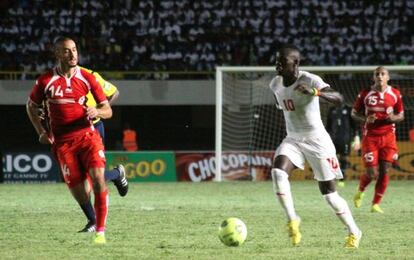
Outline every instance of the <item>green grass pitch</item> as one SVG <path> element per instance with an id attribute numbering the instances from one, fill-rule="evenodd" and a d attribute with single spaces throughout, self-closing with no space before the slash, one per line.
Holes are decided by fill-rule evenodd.
<path id="1" fill-rule="evenodd" d="M 385 215 L 370 213 L 370 203 L 373 191 L 373 183 L 369 188 L 361 209 L 354 209 L 351 198 L 358 182 L 348 182 L 346 186 L 338 190 L 348 202 L 363 233 L 363 238 L 358 251 L 343 248 L 346 234 L 343 226 L 320 195 L 315 181 L 292 182 L 292 188 L 297 211 L 302 219 L 302 244 L 298 247 L 293 247 L 289 244 L 284 213 L 273 195 L 271 182 L 178 183 L 133 183 L 130 187 L 130 193 L 124 198 L 119 197 L 113 185 L 109 186 L 111 191 L 109 213 L 106 232 L 107 244 L 103 246 L 92 245 L 92 234 L 80 234 L 75 232 L 85 225 L 86 220 L 64 184 L 0 184 L 0 259 L 414 259 L 414 216 L 413 181 L 391 181 L 382 205 Z M 238 217 L 246 223 L 248 231 L 247 241 L 241 246 L 233 248 L 224 246 L 217 237 L 218 227 L 221 221 L 229 217 Z"/>

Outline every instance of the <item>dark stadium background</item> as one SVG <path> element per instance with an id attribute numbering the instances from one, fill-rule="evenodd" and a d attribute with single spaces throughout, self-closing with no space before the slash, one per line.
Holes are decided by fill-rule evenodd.
<path id="1" fill-rule="evenodd" d="M 135 79 L 156 80 L 214 80 L 214 68 L 218 65 L 270 66 L 274 64 L 274 54 L 283 43 L 292 43 L 301 48 L 304 58 L 302 64 L 314 66 L 396 64 L 402 65 L 412 63 L 414 56 L 413 32 L 414 1 L 284 1 L 280 0 L 268 1 L 189 1 L 139 1 L 135 0 L 123 1 L 66 1 L 2 0 L 0 6 L 0 79 L 33 79 L 47 68 L 53 65 L 52 42 L 57 37 L 63 35 L 72 37 L 77 41 L 81 57 L 80 64 L 100 72 L 109 80 Z M 175 105 L 169 106 L 139 105 L 115 106 L 114 118 L 106 122 L 107 138 L 106 142 L 108 150 L 119 149 L 123 126 L 127 122 L 137 130 L 140 150 L 212 150 L 214 146 L 214 105 Z M 1 105 L 0 150 L 31 150 L 48 149 L 37 144 L 37 138 L 26 116 L 25 108 L 20 105 Z M 161 75 L 157 72 L 168 72 Z"/>

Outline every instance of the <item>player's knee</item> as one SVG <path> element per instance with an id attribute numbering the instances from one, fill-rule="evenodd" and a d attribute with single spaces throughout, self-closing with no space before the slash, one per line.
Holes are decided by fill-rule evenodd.
<path id="1" fill-rule="evenodd" d="M 106 190 L 106 186 L 105 181 L 101 182 L 103 181 L 95 181 L 93 184 L 93 191 L 96 193 L 100 193 Z"/>
<path id="2" fill-rule="evenodd" d="M 331 180 L 327 181 L 318 181 L 319 191 L 320 189 L 321 194 L 325 196 L 326 195 L 336 192 L 336 189 L 335 180 Z"/>
<path id="3" fill-rule="evenodd" d="M 336 191 L 334 192 L 323 195 L 324 198 L 328 204 L 332 207 L 335 212 L 341 212 L 345 210 L 344 205 L 344 201 L 339 195 Z"/>
<path id="4" fill-rule="evenodd" d="M 92 181 L 92 184 L 94 192 L 101 192 L 105 190 L 106 189 L 106 185 L 104 175 L 104 169 L 98 168 L 92 168 L 89 173 L 91 177 Z"/>
<path id="5" fill-rule="evenodd" d="M 288 174 L 284 171 L 278 168 L 274 168 L 271 170 L 272 180 L 275 182 L 286 180 L 288 179 Z"/>

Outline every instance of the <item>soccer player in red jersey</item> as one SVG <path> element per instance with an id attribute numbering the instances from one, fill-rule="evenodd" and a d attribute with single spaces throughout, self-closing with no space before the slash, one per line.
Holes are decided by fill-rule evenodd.
<path id="1" fill-rule="evenodd" d="M 80 230 L 77 232 L 89 232 L 91 233 L 96 231 L 96 217 L 93 206 L 91 202 L 92 183 L 90 178 L 88 177 L 85 183 L 89 198 L 86 202 L 83 194 L 72 193 L 72 195 L 78 203 L 87 219 L 87 224 Z M 128 182 L 126 176 L 124 165 L 120 164 L 110 170 L 106 170 L 104 175 L 107 182 L 112 181 L 116 187 L 120 196 L 125 196 L 128 192 Z M 112 106 L 113 102 L 118 98 L 119 92 L 116 86 L 107 81 L 98 73 L 83 67 L 78 67 L 82 70 L 86 70 L 86 72 L 91 73 L 95 76 L 104 93 L 107 98 L 110 105 Z M 47 130 L 49 130 L 49 121 L 48 110 L 46 100 L 40 110 L 39 108 L 39 113 Z M 93 120 L 94 127 L 100 135 L 104 144 L 105 137 L 105 133 L 103 121 L 99 118 Z M 96 106 L 97 104 L 91 92 L 90 91 L 86 97 L 87 101 L 85 106 Z M 53 149 L 52 152 L 54 156 L 57 159 L 56 153 Z M 56 41 L 57 42 L 61 41 L 59 37 Z"/>
<path id="2" fill-rule="evenodd" d="M 385 68 L 381 66 L 375 69 L 373 77 L 374 81 L 374 85 L 361 91 L 358 96 L 354 104 L 351 115 L 354 120 L 363 123 L 362 134 L 362 157 L 366 171 L 361 175 L 358 190 L 354 197 L 354 203 L 357 208 L 361 206 L 365 189 L 374 178 L 377 178 L 374 197 L 372 203 L 371 212 L 384 213 L 379 205 L 388 185 L 389 181 L 388 171 L 394 162 L 398 157 L 398 151 L 395 132 L 395 123 L 404 120 L 404 111 L 402 99 L 400 92 L 387 84 L 390 78 L 389 71 Z"/>
<path id="3" fill-rule="evenodd" d="M 41 75 L 37 80 L 32 90 L 27 103 L 27 113 L 39 137 L 39 142 L 43 144 L 51 144 L 56 154 L 66 183 L 69 187 L 71 192 L 77 196 L 84 196 L 85 200 L 89 198 L 84 184 L 88 174 L 91 179 L 95 198 L 94 206 L 96 215 L 96 233 L 93 241 L 98 244 L 107 243 L 104 234 L 108 208 L 108 191 L 104 177 L 105 163 L 104 146 L 98 132 L 93 128 L 92 119 L 99 117 L 105 119 L 112 117 L 112 110 L 106 97 L 93 74 L 81 69 L 77 66 L 78 60 L 78 54 L 75 42 L 69 38 L 61 38 L 55 44 L 55 53 L 57 60 L 57 66 L 51 70 Z M 45 130 L 38 112 L 43 101 L 47 101 L 50 120 L 50 131 Z M 86 96 L 90 90 L 99 106 L 86 106 Z"/>

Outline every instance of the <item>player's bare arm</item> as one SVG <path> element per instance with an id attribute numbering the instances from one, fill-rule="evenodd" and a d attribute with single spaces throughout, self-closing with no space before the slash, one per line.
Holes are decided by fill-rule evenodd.
<path id="1" fill-rule="evenodd" d="M 388 118 L 385 120 L 389 123 L 396 123 L 400 122 L 404 120 L 404 114 L 403 112 L 398 114 L 390 113 Z"/>
<path id="2" fill-rule="evenodd" d="M 321 90 L 319 96 L 324 99 L 333 104 L 338 105 L 342 104 L 344 99 L 342 94 L 336 91 L 329 87 L 327 87 Z"/>
<path id="3" fill-rule="evenodd" d="M 112 95 L 107 97 L 108 100 L 110 105 L 112 105 L 115 101 L 116 100 L 117 100 L 119 96 L 119 92 L 118 90 Z"/>
<path id="4" fill-rule="evenodd" d="M 324 88 L 321 90 L 309 87 L 309 86 L 301 84 L 299 84 L 295 89 L 303 94 L 313 96 L 319 96 L 327 101 L 336 105 L 343 103 L 343 95 L 329 87 Z"/>
<path id="5" fill-rule="evenodd" d="M 110 105 L 107 101 L 100 104 L 96 107 L 87 107 L 86 110 L 87 116 L 90 118 L 98 118 L 107 119 L 112 117 L 112 110 Z"/>
<path id="6" fill-rule="evenodd" d="M 354 109 L 352 109 L 351 113 L 351 117 L 356 121 L 362 123 L 366 123 L 370 124 L 374 123 L 377 119 L 376 115 L 374 114 L 373 114 L 366 116 L 365 115 L 360 113 Z"/>
<path id="7" fill-rule="evenodd" d="M 26 105 L 26 110 L 29 118 L 36 131 L 39 136 L 39 142 L 43 144 L 51 144 L 54 142 L 53 141 L 49 136 L 47 131 L 43 126 L 41 122 L 42 119 L 39 113 L 40 106 L 36 104 L 30 100 L 29 99 Z"/>
<path id="8" fill-rule="evenodd" d="M 353 109 L 352 108 L 351 115 L 352 119 L 360 123 L 362 123 L 366 122 L 367 118 L 366 116 L 358 112 L 357 110 Z"/>

